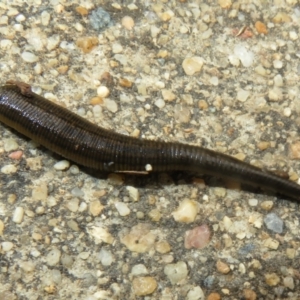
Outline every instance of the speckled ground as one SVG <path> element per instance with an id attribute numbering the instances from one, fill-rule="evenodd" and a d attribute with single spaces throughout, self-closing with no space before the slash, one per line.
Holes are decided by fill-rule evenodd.
<path id="1" fill-rule="evenodd" d="M 134 136 L 184 142 L 214 149 L 271 170 L 283 171 L 296 182 L 300 173 L 300 96 L 299 89 L 300 63 L 299 40 L 300 6 L 297 0 L 255 1 L 238 0 L 200 1 L 195 0 L 127 1 L 2 1 L 0 5 L 0 63 L 1 85 L 11 78 L 31 83 L 34 91 L 65 106 L 100 126 Z M 242 188 L 237 184 L 191 174 L 177 173 L 142 176 L 103 174 L 73 165 L 0 123 L 0 299 L 189 299 L 299 299 L 300 274 L 299 253 L 299 205 L 286 199 Z M 205 228 L 211 236 L 207 241 L 203 235 L 204 248 L 190 246 L 185 236 L 197 228 Z M 181 211 L 182 205 L 187 205 L 189 215 Z"/>

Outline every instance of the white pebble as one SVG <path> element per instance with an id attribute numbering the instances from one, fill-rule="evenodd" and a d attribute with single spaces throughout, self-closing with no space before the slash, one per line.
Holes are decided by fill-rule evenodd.
<path id="1" fill-rule="evenodd" d="M 273 63 L 274 68 L 279 69 L 281 69 L 283 66 L 283 62 L 279 60 L 274 60 Z"/>
<path id="2" fill-rule="evenodd" d="M 36 62 L 38 59 L 38 57 L 34 54 L 30 52 L 24 51 L 21 55 L 22 59 L 26 62 L 31 63 Z"/>
<path id="3" fill-rule="evenodd" d="M 185 58 L 182 64 L 182 66 L 184 70 L 187 75 L 193 75 L 198 72 L 200 72 L 203 66 L 204 62 L 203 58 L 196 56 L 193 57 Z"/>
<path id="4" fill-rule="evenodd" d="M 253 63 L 254 59 L 254 55 L 252 51 L 248 50 L 244 45 L 240 44 L 239 44 L 234 47 L 234 54 L 239 58 L 241 62 L 244 67 L 250 67 Z"/>
<path id="5" fill-rule="evenodd" d="M 274 85 L 277 86 L 283 86 L 283 79 L 281 75 L 279 74 L 277 74 L 274 78 Z"/>
<path id="6" fill-rule="evenodd" d="M 161 108 L 165 107 L 165 101 L 163 99 L 159 99 L 157 100 L 156 100 L 154 104 L 159 108 L 161 109 Z"/>
<path id="7" fill-rule="evenodd" d="M 212 76 L 209 81 L 212 85 L 217 86 L 219 84 L 219 80 L 218 77 L 214 76 Z"/>
<path id="8" fill-rule="evenodd" d="M 3 242 L 1 243 L 2 249 L 5 253 L 6 252 L 10 251 L 12 249 L 14 245 L 12 242 Z"/>
<path id="9" fill-rule="evenodd" d="M 17 141 L 12 138 L 7 138 L 9 139 L 4 139 L 4 150 L 7 152 L 9 152 L 17 150 L 18 148 L 19 147 Z"/>
<path id="10" fill-rule="evenodd" d="M 41 14 L 41 21 L 43 26 L 47 26 L 49 23 L 50 19 L 50 15 L 45 9 Z"/>
<path id="11" fill-rule="evenodd" d="M 122 202 L 117 202 L 116 201 L 115 206 L 118 211 L 118 212 L 121 216 L 125 216 L 130 214 L 130 210 L 126 204 Z"/>
<path id="12" fill-rule="evenodd" d="M 187 199 L 186 199 L 182 201 L 176 211 L 172 212 L 173 217 L 177 222 L 190 223 L 194 221 L 196 217 L 199 210 L 199 205 L 196 201 Z"/>
<path id="13" fill-rule="evenodd" d="M 131 200 L 136 202 L 139 201 L 139 190 L 136 188 L 131 186 L 127 186 L 126 188 L 129 194 Z"/>
<path id="14" fill-rule="evenodd" d="M 24 213 L 24 208 L 22 207 L 16 207 L 16 208 L 13 215 L 12 221 L 15 223 L 19 224 L 23 221 Z"/>
<path id="15" fill-rule="evenodd" d="M 293 40 L 297 40 L 298 38 L 298 34 L 294 31 L 290 31 L 289 34 L 290 39 Z"/>
<path id="16" fill-rule="evenodd" d="M 96 118 L 100 118 L 102 115 L 102 107 L 99 105 L 95 105 L 92 110 L 93 110 L 94 117 Z"/>
<path id="17" fill-rule="evenodd" d="M 228 58 L 230 63 L 234 66 L 238 67 L 240 65 L 240 61 L 238 57 L 235 55 L 229 55 Z"/>
<path id="18" fill-rule="evenodd" d="M 237 100 L 241 102 L 245 102 L 248 98 L 250 94 L 250 92 L 245 90 L 239 90 L 237 94 Z"/>
<path id="19" fill-rule="evenodd" d="M 258 200 L 253 198 L 254 199 L 249 199 L 248 202 L 250 206 L 257 206 L 258 204 Z"/>
<path id="20" fill-rule="evenodd" d="M 98 257 L 100 261 L 103 266 L 110 266 L 112 263 L 114 259 L 113 255 L 112 255 L 111 251 L 109 251 L 104 248 L 102 248 L 99 253 Z"/>
<path id="21" fill-rule="evenodd" d="M 118 111 L 118 107 L 117 103 L 113 100 L 108 99 L 104 99 L 104 103 L 107 109 L 112 112 L 114 113 Z"/>
<path id="22" fill-rule="evenodd" d="M 118 43 L 114 43 L 112 46 L 112 52 L 115 54 L 120 53 L 124 50 L 123 49 L 122 45 Z"/>
<path id="23" fill-rule="evenodd" d="M 99 87 L 98 87 L 97 91 L 97 95 L 102 98 L 106 98 L 109 94 L 109 89 L 105 86 L 101 86 Z"/>
<path id="24" fill-rule="evenodd" d="M 291 290 L 293 290 L 295 286 L 293 277 L 292 276 L 288 276 L 284 278 L 283 281 L 284 286 L 290 289 Z"/>
<path id="25" fill-rule="evenodd" d="M 284 107 L 284 116 L 289 117 L 291 116 L 291 108 L 290 107 L 286 107 L 285 109 Z"/>
<path id="26" fill-rule="evenodd" d="M 186 300 L 202 300 L 206 299 L 203 291 L 199 286 L 197 286 L 195 287 L 189 291 L 187 295 Z"/>
<path id="27" fill-rule="evenodd" d="M 16 18 L 15 18 L 17 22 L 21 22 L 25 20 L 26 19 L 24 15 L 23 14 L 19 14 L 19 16 L 18 14 Z"/>
<path id="28" fill-rule="evenodd" d="M 68 169 L 70 166 L 70 162 L 66 160 L 63 160 L 58 162 L 54 165 L 54 169 L 57 170 L 62 170 L 60 171 Z"/>
<path id="29" fill-rule="evenodd" d="M 145 265 L 141 264 L 136 264 L 138 265 L 134 265 L 131 270 L 131 274 L 134 276 L 137 276 L 146 275 L 150 272 L 147 269 Z"/>
<path id="30" fill-rule="evenodd" d="M 46 261 L 49 266 L 54 266 L 58 264 L 61 256 L 61 251 L 59 249 L 55 248 L 53 249 L 48 253 L 46 257 Z"/>
<path id="31" fill-rule="evenodd" d="M 188 271 L 186 263 L 182 261 L 180 261 L 175 264 L 169 264 L 165 266 L 164 271 L 165 275 L 167 276 L 170 281 L 172 285 L 174 285 L 185 279 L 186 279 L 187 275 L 188 275 Z"/>
<path id="32" fill-rule="evenodd" d="M 17 172 L 17 170 L 16 166 L 12 164 L 10 164 L 3 166 L 1 169 L 1 173 L 6 174 L 12 174 Z"/>
<path id="33" fill-rule="evenodd" d="M 47 41 L 47 46 L 46 46 L 48 51 L 50 51 L 58 47 L 58 46 L 60 42 L 60 36 L 57 34 L 50 36 Z"/>

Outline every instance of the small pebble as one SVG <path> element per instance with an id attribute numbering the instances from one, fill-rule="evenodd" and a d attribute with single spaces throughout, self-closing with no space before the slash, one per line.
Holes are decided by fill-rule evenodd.
<path id="1" fill-rule="evenodd" d="M 121 53 L 123 50 L 123 48 L 121 44 L 117 43 L 113 43 L 112 46 L 112 51 L 114 54 Z"/>
<path id="2" fill-rule="evenodd" d="M 188 123 L 190 121 L 191 117 L 191 112 L 189 108 L 185 106 L 180 104 L 176 104 L 174 108 L 174 118 L 178 121 L 176 122 L 183 123 Z"/>
<path id="3" fill-rule="evenodd" d="M 265 274 L 265 279 L 266 283 L 270 286 L 276 286 L 280 281 L 280 280 L 279 276 L 275 273 L 269 273 Z"/>
<path id="4" fill-rule="evenodd" d="M 21 55 L 21 57 L 24 61 L 29 63 L 33 63 L 38 61 L 38 57 L 34 54 L 30 52 L 26 51 L 24 51 Z"/>
<path id="5" fill-rule="evenodd" d="M 163 109 L 161 108 L 165 107 L 165 101 L 163 99 L 159 99 L 154 102 L 154 103 L 158 108 Z"/>
<path id="6" fill-rule="evenodd" d="M 6 252 L 10 251 L 13 247 L 15 245 L 11 242 L 2 242 L 1 245 L 3 251 Z"/>
<path id="7" fill-rule="evenodd" d="M 250 92 L 245 90 L 239 90 L 237 94 L 237 100 L 241 102 L 245 102 L 248 98 L 250 96 Z"/>
<path id="8" fill-rule="evenodd" d="M 273 63 L 274 68 L 279 69 L 281 69 L 283 66 L 283 62 L 280 60 L 274 60 Z"/>
<path id="9" fill-rule="evenodd" d="M 102 248 L 99 253 L 98 258 L 103 266 L 109 266 L 113 263 L 114 259 L 113 255 L 112 255 L 111 251 L 107 250 L 104 248 Z"/>
<path id="10" fill-rule="evenodd" d="M 209 227 L 205 224 L 204 224 L 200 226 L 198 226 L 185 232 L 185 236 L 184 245 L 186 249 L 196 248 L 197 249 L 201 249 L 205 247 L 209 244 L 211 237 L 211 232 Z"/>
<path id="11" fill-rule="evenodd" d="M 283 221 L 274 213 L 270 213 L 264 217 L 264 222 L 268 229 L 275 232 L 280 234 L 281 233 L 283 232 Z"/>
<path id="12" fill-rule="evenodd" d="M 48 25 L 50 21 L 50 15 L 48 11 L 47 10 L 43 10 L 43 12 L 41 14 L 41 22 L 43 26 L 48 26 Z"/>
<path id="13" fill-rule="evenodd" d="M 298 39 L 298 34 L 294 31 L 290 31 L 289 34 L 289 38 L 294 41 Z"/>
<path id="14" fill-rule="evenodd" d="M 165 254 L 171 251 L 171 247 L 169 243 L 166 241 L 160 241 L 156 243 L 155 247 L 156 251 L 162 254 Z"/>
<path id="15" fill-rule="evenodd" d="M 130 199 L 135 202 L 139 201 L 140 198 L 139 191 L 137 188 L 131 186 L 127 186 L 126 188 L 129 194 Z"/>
<path id="16" fill-rule="evenodd" d="M 159 222 L 162 216 L 159 210 L 158 209 L 155 209 L 151 210 L 148 214 L 149 218 L 153 221 L 155 222 Z"/>
<path id="17" fill-rule="evenodd" d="M 109 111 L 113 113 L 117 112 L 118 110 L 118 106 L 116 102 L 116 101 L 108 99 L 104 99 L 104 104 Z"/>
<path id="18" fill-rule="evenodd" d="M 17 142 L 12 138 L 8 138 L 10 139 L 4 139 L 3 142 L 4 149 L 6 152 L 10 152 L 18 149 L 19 146 Z"/>
<path id="19" fill-rule="evenodd" d="M 195 287 L 190 290 L 189 291 L 185 299 L 188 300 L 205 300 L 205 296 L 203 290 L 198 286 Z"/>
<path id="20" fill-rule="evenodd" d="M 12 159 L 19 160 L 21 159 L 23 155 L 23 151 L 19 150 L 20 151 L 15 151 L 9 154 L 9 157 Z"/>
<path id="21" fill-rule="evenodd" d="M 175 264 L 169 264 L 164 267 L 164 273 L 168 278 L 170 281 L 172 285 L 174 285 L 181 282 L 182 281 L 187 278 L 188 272 L 187 266 L 185 262 L 181 261 L 180 261 Z"/>
<path id="22" fill-rule="evenodd" d="M 154 245 L 156 236 L 151 232 L 148 224 L 143 223 L 139 223 L 138 225 L 133 226 L 131 230 L 128 234 L 121 238 L 121 242 L 131 251 L 142 253 L 146 252 Z"/>
<path id="23" fill-rule="evenodd" d="M 258 205 L 258 200 L 253 198 L 252 198 L 248 200 L 249 205 L 253 207 Z"/>
<path id="24" fill-rule="evenodd" d="M 132 30 L 135 24 L 133 19 L 129 16 L 124 16 L 121 21 L 122 26 L 128 30 Z"/>
<path id="25" fill-rule="evenodd" d="M 130 210 L 127 205 L 128 204 L 126 204 L 122 202 L 117 202 L 116 201 L 115 206 L 117 210 L 121 217 L 122 216 L 126 216 L 130 214 Z"/>
<path id="26" fill-rule="evenodd" d="M 67 201 L 66 206 L 71 212 L 77 212 L 77 211 L 79 207 L 79 199 L 77 198 L 72 198 L 71 200 Z"/>
<path id="27" fill-rule="evenodd" d="M 54 164 L 54 169 L 57 170 L 63 171 L 68 169 L 70 166 L 70 162 L 66 160 L 62 160 Z"/>
<path id="28" fill-rule="evenodd" d="M 79 232 L 80 230 L 80 229 L 76 221 L 72 220 L 68 220 L 70 221 L 67 221 L 67 226 L 74 231 Z"/>
<path id="29" fill-rule="evenodd" d="M 46 261 L 49 266 L 54 266 L 58 264 L 61 256 L 61 251 L 56 248 L 53 249 L 48 253 L 46 257 Z"/>
<path id="30" fill-rule="evenodd" d="M 244 289 L 243 293 L 244 297 L 245 300 L 256 300 L 257 298 L 257 294 L 255 293 L 256 292 L 250 289 Z"/>
<path id="31" fill-rule="evenodd" d="M 222 273 L 223 274 L 228 274 L 230 271 L 230 267 L 225 263 L 219 260 L 218 260 L 216 264 L 216 265 L 218 272 Z"/>
<path id="32" fill-rule="evenodd" d="M 98 38 L 94 36 L 95 37 L 82 37 L 78 38 L 76 42 L 76 46 L 82 50 L 84 54 L 85 53 L 88 53 L 92 51 L 99 43 L 99 42 Z"/>
<path id="33" fill-rule="evenodd" d="M 277 250 L 279 246 L 279 242 L 277 240 L 270 238 L 269 238 L 265 240 L 264 241 L 263 245 L 268 248 L 273 250 Z"/>
<path id="34" fill-rule="evenodd" d="M 269 33 L 268 32 L 267 28 L 265 24 L 259 21 L 258 20 L 255 24 L 255 27 L 258 33 L 265 34 Z"/>
<path id="35" fill-rule="evenodd" d="M 254 61 L 254 53 L 246 48 L 243 44 L 236 44 L 234 48 L 234 54 L 239 58 L 241 62 L 244 67 L 248 67 L 252 66 L 252 65 Z"/>
<path id="36" fill-rule="evenodd" d="M 21 263 L 19 265 L 22 270 L 27 273 L 32 272 L 35 270 L 35 264 L 31 261 L 27 261 L 23 262 L 19 262 Z"/>
<path id="37" fill-rule="evenodd" d="M 22 207 L 16 207 L 16 208 L 13 215 L 12 221 L 15 223 L 19 224 L 23 221 L 24 213 L 24 208 Z"/>
<path id="38" fill-rule="evenodd" d="M 10 164 L 3 166 L 1 169 L 1 173 L 5 174 L 7 175 L 12 174 L 17 172 L 17 168 L 16 166 L 12 164 Z"/>
<path id="39" fill-rule="evenodd" d="M 166 89 L 163 89 L 162 92 L 162 96 L 165 101 L 172 101 L 176 99 L 176 95 L 171 91 Z"/>
<path id="40" fill-rule="evenodd" d="M 229 9 L 232 5 L 232 1 L 230 0 L 218 0 L 218 2 L 221 7 L 221 8 L 225 9 Z"/>
<path id="41" fill-rule="evenodd" d="M 220 294 L 216 293 L 210 293 L 207 298 L 206 300 L 221 300 L 221 298 Z"/>
<path id="42" fill-rule="evenodd" d="M 46 201 L 48 194 L 48 188 L 46 183 L 44 182 L 40 182 L 38 185 L 33 187 L 32 192 L 32 199 L 36 201 Z"/>
<path id="43" fill-rule="evenodd" d="M 137 277 L 133 279 L 132 285 L 133 291 L 136 296 L 144 296 L 152 294 L 155 291 L 157 287 L 157 283 L 155 279 L 155 278 L 148 276 L 144 277 Z"/>
<path id="44" fill-rule="evenodd" d="M 193 222 L 195 219 L 199 211 L 199 205 L 196 201 L 187 199 L 186 199 L 182 201 L 176 211 L 172 212 L 173 218 L 174 218 L 176 222 L 189 223 Z"/>
<path id="45" fill-rule="evenodd" d="M 279 87 L 283 86 L 283 80 L 282 75 L 278 74 L 274 77 L 274 85 Z"/>
<path id="46" fill-rule="evenodd" d="M 90 202 L 89 207 L 89 211 L 91 215 L 95 217 L 101 214 L 101 213 L 104 208 L 104 207 L 99 200 L 95 200 L 95 201 Z"/>
<path id="47" fill-rule="evenodd" d="M 141 264 L 137 264 L 132 267 L 131 273 L 133 276 L 137 276 L 144 275 L 148 274 L 149 272 L 146 267 L 145 265 Z"/>
<path id="48" fill-rule="evenodd" d="M 186 75 L 193 75 L 198 72 L 200 72 L 203 66 L 204 62 L 204 61 L 201 57 L 195 56 L 193 57 L 185 58 L 182 64 L 182 66 Z"/>
<path id="49" fill-rule="evenodd" d="M 5 228 L 4 224 L 2 220 L 0 220 L 0 236 L 3 235 L 4 228 Z"/>
<path id="50" fill-rule="evenodd" d="M 108 27 L 113 25 L 113 23 L 111 19 L 110 14 L 106 11 L 100 7 L 95 10 L 92 11 L 89 18 L 91 25 L 95 30 L 101 31 Z"/>
<path id="51" fill-rule="evenodd" d="M 274 202 L 272 201 L 263 201 L 260 205 L 262 209 L 267 210 L 265 211 L 270 211 L 273 207 L 274 206 Z"/>
<path id="52" fill-rule="evenodd" d="M 283 281 L 284 286 L 290 289 L 290 290 L 294 290 L 295 286 L 293 277 L 289 276 L 288 276 L 284 278 Z"/>

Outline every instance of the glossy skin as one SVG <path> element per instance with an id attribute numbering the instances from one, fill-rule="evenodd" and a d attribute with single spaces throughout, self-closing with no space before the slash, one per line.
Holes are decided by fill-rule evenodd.
<path id="1" fill-rule="evenodd" d="M 0 87 L 0 121 L 51 150 L 76 163 L 99 170 L 114 172 L 124 172 L 143 173 L 179 170 L 188 171 L 195 171 L 224 178 L 233 179 L 240 182 L 264 188 L 300 201 L 300 185 L 272 173 L 268 173 L 251 165 L 224 154 L 200 147 L 179 143 L 171 143 L 138 139 L 113 132 L 95 125 L 83 118 L 56 104 L 32 92 L 29 85 L 22 83 L 10 81 L 8 85 Z"/>

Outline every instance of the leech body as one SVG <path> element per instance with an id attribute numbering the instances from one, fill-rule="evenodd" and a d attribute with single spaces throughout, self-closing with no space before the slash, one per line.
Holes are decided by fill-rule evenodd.
<path id="1" fill-rule="evenodd" d="M 267 189 L 295 199 L 300 201 L 300 185 L 271 173 L 265 172 L 258 168 L 227 155 L 203 148 L 185 144 L 138 139 L 113 132 L 97 126 L 83 118 L 56 104 L 32 92 L 29 85 L 13 82 L 11 84 L 0 87 L 0 121 L 51 150 L 78 164 L 100 170 L 112 172 L 118 171 L 143 173 L 179 170 L 188 171 L 195 171 L 230 179 Z"/>

